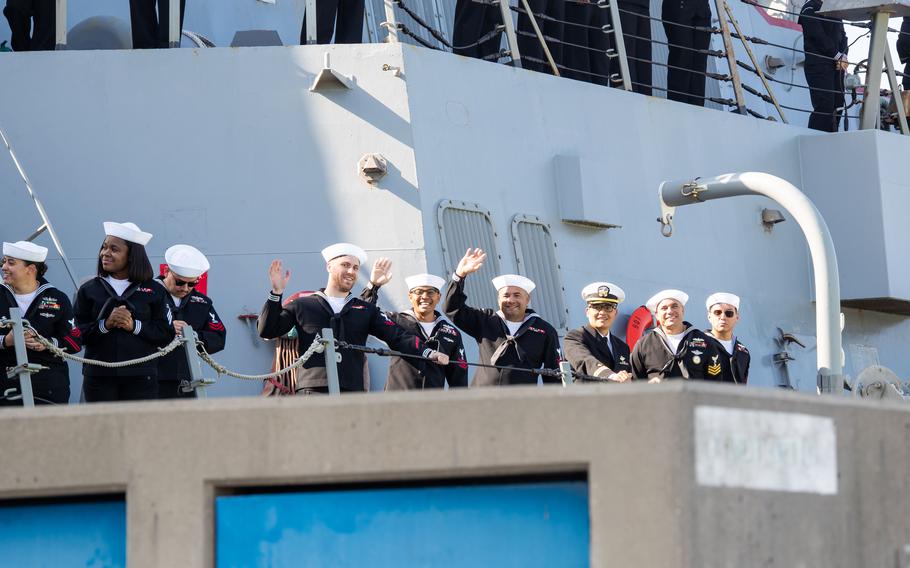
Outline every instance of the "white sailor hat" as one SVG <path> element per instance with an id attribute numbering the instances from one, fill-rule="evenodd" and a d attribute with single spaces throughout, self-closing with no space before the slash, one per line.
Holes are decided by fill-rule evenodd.
<path id="1" fill-rule="evenodd" d="M 666 299 L 674 299 L 684 306 L 687 302 L 689 298 L 688 294 L 679 290 L 673 289 L 666 289 L 668 290 L 663 290 L 652 296 L 646 303 L 647 308 L 652 312 L 656 312 L 659 303 Z"/>
<path id="2" fill-rule="evenodd" d="M 347 243 L 337 243 L 324 248 L 321 252 L 324 259 L 327 262 L 340 256 L 355 256 L 363 265 L 367 259 L 367 254 L 363 249 L 353 244 Z"/>
<path id="3" fill-rule="evenodd" d="M 529 294 L 534 290 L 536 286 L 534 282 L 524 276 L 513 274 L 503 274 L 492 279 L 492 283 L 496 290 L 509 286 L 513 286 L 521 288 Z"/>
<path id="4" fill-rule="evenodd" d="M 3 242 L 3 255 L 20 260 L 31 262 L 44 262 L 47 256 L 48 250 L 47 248 L 37 245 L 27 241 L 19 241 L 14 243 Z"/>
<path id="5" fill-rule="evenodd" d="M 209 262 L 202 252 L 192 246 L 183 244 L 179 244 L 169 247 L 165 252 L 164 257 L 169 269 L 177 275 L 187 278 L 195 278 L 200 276 L 209 270 L 210 266 Z"/>
<path id="6" fill-rule="evenodd" d="M 127 241 L 144 246 L 150 241 L 153 235 L 150 233 L 141 231 L 137 225 L 131 222 L 122 223 L 114 222 L 103 222 L 105 235 L 120 238 Z"/>
<path id="7" fill-rule="evenodd" d="M 431 274 L 424 273 L 406 277 L 405 280 L 408 291 L 418 287 L 431 287 L 441 291 L 445 283 L 445 279 Z"/>
<path id="8" fill-rule="evenodd" d="M 584 287 L 581 292 L 582 299 L 589 303 L 612 303 L 617 304 L 623 302 L 625 298 L 625 292 L 618 286 L 609 282 L 593 282 Z"/>
<path id="9" fill-rule="evenodd" d="M 716 304 L 729 304 L 738 310 L 740 305 L 740 298 L 734 294 L 722 292 L 717 292 L 709 296 L 706 301 L 706 308 L 709 309 Z"/>

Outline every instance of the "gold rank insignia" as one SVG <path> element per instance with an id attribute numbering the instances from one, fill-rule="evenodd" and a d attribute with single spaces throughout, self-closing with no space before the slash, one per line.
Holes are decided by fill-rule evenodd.
<path id="1" fill-rule="evenodd" d="M 708 374 L 712 376 L 718 376 L 721 372 L 721 366 L 718 362 L 719 356 L 714 356 L 711 358 L 713 363 L 709 365 L 707 369 Z"/>

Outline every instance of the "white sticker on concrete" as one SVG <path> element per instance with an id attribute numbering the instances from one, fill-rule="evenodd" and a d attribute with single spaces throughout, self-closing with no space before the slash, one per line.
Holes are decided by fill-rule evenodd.
<path id="1" fill-rule="evenodd" d="M 837 493 L 836 429 L 832 418 L 796 413 L 750 410 L 722 407 L 700 406 L 695 408 L 695 463 L 697 484 L 705 486 L 742 488 L 832 495 Z"/>

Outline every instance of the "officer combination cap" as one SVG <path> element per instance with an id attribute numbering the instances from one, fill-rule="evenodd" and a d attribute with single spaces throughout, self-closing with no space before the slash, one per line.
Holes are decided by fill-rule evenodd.
<path id="1" fill-rule="evenodd" d="M 150 241 L 153 236 L 151 233 L 141 231 L 137 225 L 131 222 L 120 223 L 116 222 L 103 222 L 105 235 L 120 238 L 129 242 L 144 246 Z"/>
<path id="2" fill-rule="evenodd" d="M 580 293 L 584 301 L 590 304 L 603 303 L 612 303 L 617 304 L 623 302 L 625 298 L 625 292 L 618 286 L 609 282 L 593 282 L 584 287 Z"/>
<path id="3" fill-rule="evenodd" d="M 187 278 L 195 278 L 200 276 L 209 270 L 210 266 L 209 262 L 202 252 L 192 246 L 183 244 L 178 244 L 172 246 L 166 250 L 164 257 L 169 269 L 177 275 Z"/>
<path id="4" fill-rule="evenodd" d="M 27 241 L 19 241 L 14 243 L 3 242 L 3 255 L 9 257 L 29 262 L 44 262 L 47 256 L 48 250 L 47 248 L 37 245 Z"/>
<path id="5" fill-rule="evenodd" d="M 537 287 L 533 281 L 523 276 L 514 274 L 503 274 L 492 279 L 492 284 L 497 291 L 504 287 L 513 286 L 521 288 L 529 294 Z"/>
<path id="6" fill-rule="evenodd" d="M 660 302 L 666 299 L 674 299 L 684 306 L 687 302 L 689 298 L 688 294 L 682 291 L 674 289 L 666 289 L 668 290 L 663 290 L 652 296 L 646 303 L 647 308 L 652 312 L 656 312 Z"/>
<path id="7" fill-rule="evenodd" d="M 367 253 L 361 248 L 353 244 L 341 242 L 331 245 L 323 249 L 321 253 L 325 261 L 328 262 L 335 258 L 342 256 L 352 256 L 358 258 L 361 265 L 367 262 Z"/>
<path id="8" fill-rule="evenodd" d="M 431 287 L 441 291 L 445 283 L 445 279 L 431 274 L 424 273 L 406 277 L 405 280 L 408 290 L 410 291 L 418 287 Z"/>
<path id="9" fill-rule="evenodd" d="M 728 304 L 739 310 L 740 302 L 740 298 L 734 294 L 722 292 L 717 292 L 709 296 L 706 301 L 706 308 L 710 310 L 711 307 L 716 304 Z"/>

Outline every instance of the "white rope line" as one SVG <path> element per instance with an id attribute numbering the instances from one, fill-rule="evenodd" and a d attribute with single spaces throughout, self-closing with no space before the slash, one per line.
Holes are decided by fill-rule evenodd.
<path id="1" fill-rule="evenodd" d="M 183 344 L 183 338 L 179 336 L 175 336 L 171 343 L 162 348 L 158 348 L 157 352 L 148 355 L 144 357 L 131 360 L 112 362 L 98 360 L 85 358 L 70 354 L 60 347 L 43 337 L 29 325 L 25 325 L 26 329 L 33 331 L 35 335 L 35 339 L 54 355 L 59 358 L 66 359 L 81 363 L 87 365 L 109 368 L 120 368 L 138 365 L 166 356 Z"/>
<path id="2" fill-rule="evenodd" d="M 82 364 L 110 368 L 120 368 L 135 365 L 139 365 L 167 355 L 179 347 L 184 343 L 184 338 L 176 335 L 170 344 L 145 357 L 126 361 L 110 362 L 85 358 L 70 354 L 63 349 L 42 336 L 27 322 L 23 322 L 23 327 L 33 332 L 36 341 L 45 347 L 50 353 L 59 358 L 71 360 Z M 290 371 L 302 367 L 313 354 L 323 352 L 325 348 L 318 334 L 308 349 L 289 366 L 271 373 L 256 375 L 243 374 L 232 371 L 216 361 L 206 352 L 202 342 L 197 340 L 200 358 L 211 367 L 220 375 L 224 375 L 243 380 L 260 381 L 279 377 Z M 4 318 L 0 320 L 0 329 L 15 327 L 11 321 Z"/>
<path id="3" fill-rule="evenodd" d="M 255 375 L 251 375 L 234 372 L 228 369 L 213 359 L 200 344 L 200 348 L 199 354 L 200 358 L 210 366 L 220 375 L 225 375 L 242 380 L 259 381 L 266 380 L 272 378 L 278 378 L 288 372 L 304 365 L 313 354 L 323 352 L 325 347 L 320 336 L 318 334 L 307 350 L 289 366 L 271 373 Z"/>

